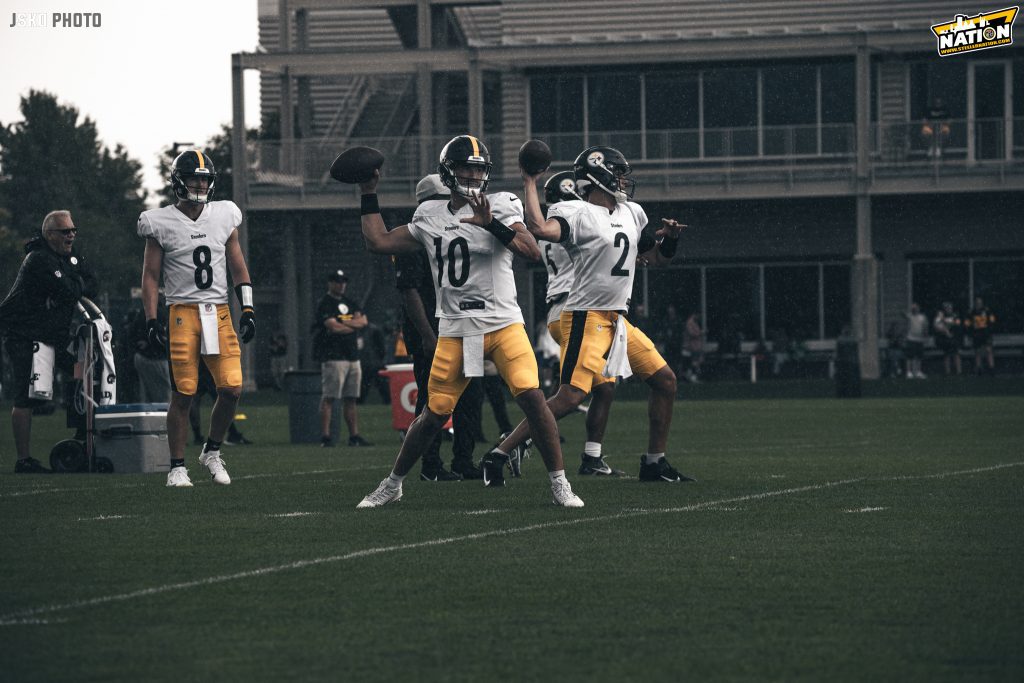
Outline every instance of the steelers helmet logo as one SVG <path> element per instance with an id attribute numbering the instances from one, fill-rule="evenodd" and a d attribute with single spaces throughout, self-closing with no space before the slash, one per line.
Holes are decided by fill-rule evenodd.
<path id="1" fill-rule="evenodd" d="M 587 162 L 589 166 L 595 167 L 599 167 L 603 165 L 605 158 L 604 154 L 599 151 L 593 151 L 587 158 Z"/>
<path id="2" fill-rule="evenodd" d="M 338 306 L 339 313 L 344 315 L 349 313 L 349 307 L 344 303 L 340 303 Z"/>
<path id="3" fill-rule="evenodd" d="M 559 191 L 564 194 L 576 194 L 576 184 L 574 180 L 570 178 L 564 178 L 559 184 Z"/>

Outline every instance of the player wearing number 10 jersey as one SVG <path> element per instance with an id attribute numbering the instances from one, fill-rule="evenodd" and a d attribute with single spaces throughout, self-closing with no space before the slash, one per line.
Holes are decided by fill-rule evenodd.
<path id="1" fill-rule="evenodd" d="M 178 201 L 173 205 L 143 212 L 139 217 L 137 233 L 146 239 L 142 285 L 143 299 L 150 345 L 168 350 L 173 390 L 167 416 L 168 442 L 172 461 L 166 485 L 174 487 L 192 486 L 184 462 L 184 448 L 187 437 L 189 406 L 197 389 L 200 358 L 207 366 L 217 386 L 217 398 L 211 418 L 209 435 L 200 459 L 217 484 L 231 484 L 220 455 L 220 445 L 232 420 L 241 394 L 242 378 L 238 337 L 233 329 L 228 303 L 227 274 L 230 270 L 242 311 L 239 330 L 242 341 L 247 343 L 256 335 L 251 282 L 236 230 L 243 220 L 239 208 L 231 201 L 211 201 L 217 176 L 211 159 L 199 149 L 180 153 L 171 166 L 171 183 Z M 157 321 L 158 291 L 161 273 L 169 309 L 169 330 L 166 336 Z"/>
<path id="2" fill-rule="evenodd" d="M 441 152 L 438 172 L 444 185 L 450 189 L 452 198 L 423 202 L 409 224 L 388 231 L 383 222 L 375 193 L 380 171 L 362 185 L 361 229 L 369 251 L 390 254 L 426 249 L 437 296 L 438 339 L 429 377 L 427 405 L 410 427 L 390 475 L 357 505 L 361 508 L 378 507 L 401 499 L 403 479 L 441 429 L 472 376 L 481 375 L 484 357 L 493 361 L 537 435 L 534 439 L 548 469 L 555 504 L 578 508 L 584 504 L 573 492 L 565 477 L 556 424 L 539 388 L 537 363 L 518 307 L 512 267 L 513 254 L 535 261 L 541 256 L 537 243 L 524 227 L 521 202 L 510 193 L 485 194 L 491 165 L 487 149 L 480 140 L 467 134 L 454 137 Z M 484 476 L 485 485 L 503 484 L 500 468 L 494 477 Z"/>

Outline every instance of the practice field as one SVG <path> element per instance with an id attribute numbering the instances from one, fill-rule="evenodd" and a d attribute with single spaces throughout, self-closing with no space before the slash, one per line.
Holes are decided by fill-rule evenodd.
<path id="1" fill-rule="evenodd" d="M 525 462 L 524 477 L 497 491 L 476 482 L 425 483 L 410 475 L 402 502 L 374 511 L 354 507 L 388 472 L 398 444 L 384 406 L 363 408 L 364 434 L 378 445 L 367 449 L 300 447 L 287 444 L 287 412 L 261 396 L 246 407 L 245 433 L 258 444 L 225 451 L 233 485 L 215 488 L 188 449 L 194 489 L 166 489 L 163 475 L 16 475 L 6 408 L 0 428 L 0 572 L 0 679 L 7 681 L 112 680 L 551 681 L 819 680 L 1024 680 L 1024 419 L 1024 397 L 979 398 L 678 402 L 669 459 L 699 483 L 670 485 L 637 482 L 638 457 L 646 445 L 646 404 L 626 401 L 615 405 L 605 451 L 628 478 L 595 480 L 575 476 L 584 427 L 579 415 L 562 421 L 571 481 L 587 506 L 579 510 L 554 508 L 539 455 Z M 33 436 L 39 459 L 64 434 L 57 416 L 37 419 Z"/>

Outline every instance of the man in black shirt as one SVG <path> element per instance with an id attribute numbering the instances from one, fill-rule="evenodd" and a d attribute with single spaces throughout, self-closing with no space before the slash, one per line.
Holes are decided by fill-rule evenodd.
<path id="1" fill-rule="evenodd" d="M 396 285 L 402 296 L 404 315 L 402 333 L 408 352 L 412 355 L 417 392 L 415 414 L 419 415 L 427 403 L 429 376 L 437 340 L 438 322 L 436 315 L 436 295 L 430 265 L 425 250 L 395 255 Z M 483 398 L 483 386 L 480 378 L 473 378 L 458 401 L 452 415 L 454 432 L 452 472 L 445 470 L 440 454 L 441 434 L 437 435 L 422 458 L 421 479 L 429 481 L 446 481 L 482 478 L 482 471 L 473 464 L 473 450 L 475 446 L 475 434 L 479 427 Z M 416 188 L 417 202 L 450 197 L 450 192 L 436 173 L 421 179 Z"/>
<path id="2" fill-rule="evenodd" d="M 32 239 L 25 246 L 26 255 L 12 289 L 0 305 L 0 325 L 12 367 L 12 379 L 16 390 L 12 419 L 13 434 L 17 453 L 16 473 L 49 472 L 38 461 L 29 456 L 32 410 L 52 398 L 53 372 L 58 368 L 70 373 L 75 359 L 66 350 L 70 340 L 70 324 L 79 298 L 88 293 L 87 279 L 80 258 L 73 250 L 77 229 L 68 210 L 52 211 L 43 219 L 41 236 Z"/>
<path id="3" fill-rule="evenodd" d="M 322 397 L 320 407 L 322 446 L 329 447 L 333 445 L 331 438 L 331 420 L 334 401 L 339 398 L 343 400 L 342 411 L 349 432 L 348 446 L 367 446 L 372 445 L 359 435 L 356 400 L 360 397 L 361 367 L 357 342 L 359 330 L 364 329 L 369 322 L 357 303 L 344 295 L 350 278 L 340 268 L 328 274 L 328 291 L 320 300 L 317 306 L 314 324 L 314 357 L 321 362 Z"/>

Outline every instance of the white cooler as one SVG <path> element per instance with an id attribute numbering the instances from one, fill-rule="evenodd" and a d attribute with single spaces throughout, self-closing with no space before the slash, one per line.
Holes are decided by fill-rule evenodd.
<path id="1" fill-rule="evenodd" d="M 114 473 L 147 473 L 168 471 L 170 457 L 168 449 L 166 420 L 168 404 L 164 403 L 148 404 L 117 404 L 97 407 L 94 415 L 95 455 L 110 460 Z"/>

